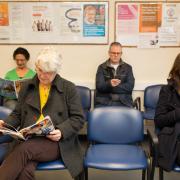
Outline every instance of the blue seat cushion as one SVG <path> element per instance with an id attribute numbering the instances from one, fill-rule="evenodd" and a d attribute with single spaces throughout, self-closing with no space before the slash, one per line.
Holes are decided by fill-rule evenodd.
<path id="1" fill-rule="evenodd" d="M 146 169 L 147 167 L 147 160 L 144 151 L 139 147 L 135 145 L 123 145 L 105 144 L 96 144 L 98 145 L 93 145 L 89 147 L 86 155 L 84 163 L 85 167 L 90 167 L 98 169 L 111 170 L 127 170 Z"/>
<path id="2" fill-rule="evenodd" d="M 173 170 L 176 172 L 180 172 L 180 166 L 176 165 L 175 166 Z"/>
<path id="3" fill-rule="evenodd" d="M 3 143 L 11 142 L 13 139 L 11 136 L 7 135 L 0 135 L 0 144 Z"/>
<path id="4" fill-rule="evenodd" d="M 88 110 L 83 110 L 85 119 L 87 121 L 88 120 L 88 116 L 89 112 Z"/>
<path id="5" fill-rule="evenodd" d="M 66 169 L 66 168 L 63 161 L 61 160 L 54 160 L 56 161 L 42 162 L 38 163 L 38 165 L 36 169 L 39 170 L 59 170 Z"/>
<path id="6" fill-rule="evenodd" d="M 4 144 L 0 144 L 0 165 L 2 163 L 8 150 L 8 144 L 6 143 L 2 143 Z"/>
<path id="7" fill-rule="evenodd" d="M 143 118 L 149 120 L 154 120 L 155 113 L 155 109 L 146 109 L 143 113 L 142 111 Z"/>

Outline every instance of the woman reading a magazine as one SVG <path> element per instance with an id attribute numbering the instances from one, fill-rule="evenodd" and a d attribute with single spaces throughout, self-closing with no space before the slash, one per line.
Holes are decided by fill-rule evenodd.
<path id="1" fill-rule="evenodd" d="M 15 60 L 17 67 L 7 72 L 5 76 L 5 79 L 9 80 L 18 81 L 16 80 L 26 79 L 30 79 L 34 77 L 35 73 L 33 70 L 27 67 L 27 62 L 29 61 L 30 57 L 30 55 L 26 48 L 19 47 L 14 51 L 13 55 L 13 59 Z M 14 109 L 17 102 L 17 100 L 16 99 L 12 99 L 4 98 L 4 106 L 5 106 L 11 109 Z"/>
<path id="2" fill-rule="evenodd" d="M 37 136 L 32 137 L 25 141 L 21 142 L 16 142 L 15 145 L 0 167 L 0 180 L 35 180 L 34 173 L 38 162 L 51 161 L 61 158 L 64 162 L 72 177 L 76 177 L 83 169 L 83 152 L 78 140 L 78 131 L 83 127 L 84 121 L 84 117 L 79 96 L 77 92 L 74 84 L 60 77 L 57 73 L 60 68 L 61 57 L 54 49 L 49 47 L 41 51 L 36 60 L 36 70 L 37 74 L 33 79 L 26 82 L 24 84 L 20 91 L 18 102 L 15 109 L 5 121 L 0 120 L 0 126 L 3 126 L 4 122 L 17 128 L 18 126 L 22 129 L 42 120 L 45 116 L 49 116 L 51 119 L 55 128 L 48 135 L 39 137 Z"/>

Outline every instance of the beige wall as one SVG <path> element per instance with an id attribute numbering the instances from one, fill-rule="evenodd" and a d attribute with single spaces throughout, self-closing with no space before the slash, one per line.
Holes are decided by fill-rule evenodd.
<path id="1" fill-rule="evenodd" d="M 115 0 L 109 0 L 109 44 L 107 45 L 56 45 L 57 49 L 61 52 L 63 59 L 62 68 L 60 74 L 64 77 L 76 83 L 77 84 L 86 85 L 92 88 L 94 87 L 94 83 L 97 66 L 108 58 L 108 54 L 107 53 L 109 45 L 114 39 L 114 16 Z M 141 90 L 143 90 L 146 85 L 157 83 L 165 83 L 170 69 L 175 58 L 178 53 L 180 53 L 180 48 L 169 48 L 149 49 L 125 48 L 123 48 L 123 59 L 128 63 L 132 65 L 136 82 L 135 90 L 137 90 L 134 96 L 138 95 L 142 95 Z M 13 50 L 20 45 L 0 45 L 1 69 L 0 73 L 0 77 L 3 77 L 7 70 L 11 69 L 15 66 L 12 57 Z M 21 45 L 29 50 L 31 55 L 31 60 L 29 64 L 30 67 L 34 68 L 33 62 L 37 54 L 45 45 Z"/>

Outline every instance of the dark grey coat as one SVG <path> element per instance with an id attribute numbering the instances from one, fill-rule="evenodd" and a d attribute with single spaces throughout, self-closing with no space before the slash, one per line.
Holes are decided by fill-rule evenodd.
<path id="1" fill-rule="evenodd" d="M 49 96 L 46 104 L 43 110 L 43 116 L 49 115 L 51 118 L 56 128 L 62 132 L 63 138 L 59 141 L 59 145 L 62 159 L 73 177 L 77 176 L 83 169 L 83 155 L 84 153 L 82 149 L 78 140 L 78 134 L 77 136 L 78 131 L 82 128 L 84 121 L 84 117 L 79 95 L 78 95 L 74 84 L 62 78 L 57 74 L 54 80 L 53 80 Z M 6 121 L 8 123 L 16 127 L 20 126 L 20 129 L 28 126 L 36 122 L 40 115 L 40 108 L 39 85 L 39 81 L 36 75 L 34 78 L 26 83 L 24 83 L 22 88 L 19 94 L 18 103 L 15 109 Z"/>

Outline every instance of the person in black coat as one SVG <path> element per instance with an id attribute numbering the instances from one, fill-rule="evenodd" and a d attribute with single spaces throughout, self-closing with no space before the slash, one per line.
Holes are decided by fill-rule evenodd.
<path id="1" fill-rule="evenodd" d="M 16 108 L 4 122 L 7 123 L 15 127 L 21 129 L 29 126 L 38 121 L 41 121 L 45 116 L 49 115 L 51 118 L 55 128 L 52 132 L 45 137 L 33 137 L 23 142 L 16 142 L 12 150 L 5 159 L 0 167 L 0 180 L 35 180 L 34 173 L 38 162 L 54 161 L 52 160 L 62 159 L 73 178 L 75 177 L 83 171 L 83 159 L 84 151 L 81 146 L 78 139 L 78 131 L 82 128 L 85 121 L 79 95 L 74 84 L 62 78 L 57 73 L 61 64 L 61 59 L 59 53 L 53 48 L 48 47 L 42 50 L 38 56 L 35 63 L 37 75 L 31 80 L 24 83 L 20 91 Z M 3 126 L 4 121 L 0 120 L 0 126 Z"/>
<path id="2" fill-rule="evenodd" d="M 168 84 L 163 86 L 161 89 L 157 106 L 155 116 L 155 125 L 159 130 L 158 136 L 159 140 L 159 152 L 158 157 L 159 165 L 165 169 L 165 170 L 169 171 L 172 169 L 175 162 L 179 164 L 180 166 L 180 54 L 178 54 L 176 58 L 172 68 L 169 74 L 168 80 Z"/>
<path id="3" fill-rule="evenodd" d="M 114 42 L 110 44 L 109 53 L 109 59 L 100 65 L 99 66 L 96 75 L 96 83 L 95 102 L 95 106 L 123 106 L 132 107 L 133 105 L 132 97 L 132 93 L 134 86 L 134 82 L 135 80 L 133 74 L 132 67 L 128 64 L 123 61 L 121 57 L 122 55 L 122 47 L 120 43 L 118 42 Z"/>

